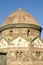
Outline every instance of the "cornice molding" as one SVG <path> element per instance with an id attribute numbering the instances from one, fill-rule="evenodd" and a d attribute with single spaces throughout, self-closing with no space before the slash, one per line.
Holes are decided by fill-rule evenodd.
<path id="1" fill-rule="evenodd" d="M 36 25 L 30 24 L 24 24 L 20 23 L 22 24 L 18 23 L 20 24 L 11 24 L 5 25 L 0 27 L 0 32 L 2 32 L 4 30 L 12 28 L 32 28 L 37 30 L 41 32 L 42 31 L 42 27 Z"/>

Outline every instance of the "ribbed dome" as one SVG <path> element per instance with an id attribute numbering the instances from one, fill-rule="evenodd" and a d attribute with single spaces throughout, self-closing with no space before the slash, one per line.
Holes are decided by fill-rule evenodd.
<path id="1" fill-rule="evenodd" d="M 22 23 L 32 24 L 40 26 L 39 24 L 32 15 L 24 11 L 23 9 L 19 8 L 19 10 L 17 10 L 17 11 L 13 13 L 9 16 L 8 17 L 5 21 L 2 26 L 5 25 L 9 24 Z"/>

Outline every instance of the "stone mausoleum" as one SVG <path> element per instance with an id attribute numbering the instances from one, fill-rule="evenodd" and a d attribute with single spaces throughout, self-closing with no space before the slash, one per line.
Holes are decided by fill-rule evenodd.
<path id="1" fill-rule="evenodd" d="M 41 36 L 42 26 L 41 28 L 39 24 L 33 16 L 22 9 L 20 8 L 15 12 L 13 13 L 9 16 L 8 17 L 2 25 L 1 27 L 0 25 L 0 65 L 43 65 L 43 39 L 42 41 Z"/>

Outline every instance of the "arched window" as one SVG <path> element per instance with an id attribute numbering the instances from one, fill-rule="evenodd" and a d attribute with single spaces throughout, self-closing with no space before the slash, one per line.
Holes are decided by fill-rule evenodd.
<path id="1" fill-rule="evenodd" d="M 21 51 L 17 51 L 16 54 L 15 54 L 17 59 L 21 59 L 23 57 L 24 53 Z"/>

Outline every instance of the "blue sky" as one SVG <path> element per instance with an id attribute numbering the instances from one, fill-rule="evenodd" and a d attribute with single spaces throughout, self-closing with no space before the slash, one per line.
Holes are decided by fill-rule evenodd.
<path id="1" fill-rule="evenodd" d="M 43 0 L 0 0 L 0 25 L 3 23 L 7 16 L 14 12 L 15 11 L 19 8 L 22 8 L 33 15 L 39 23 L 42 28 L 43 28 Z M 43 36 L 43 30 L 41 36 L 42 38 Z"/>

